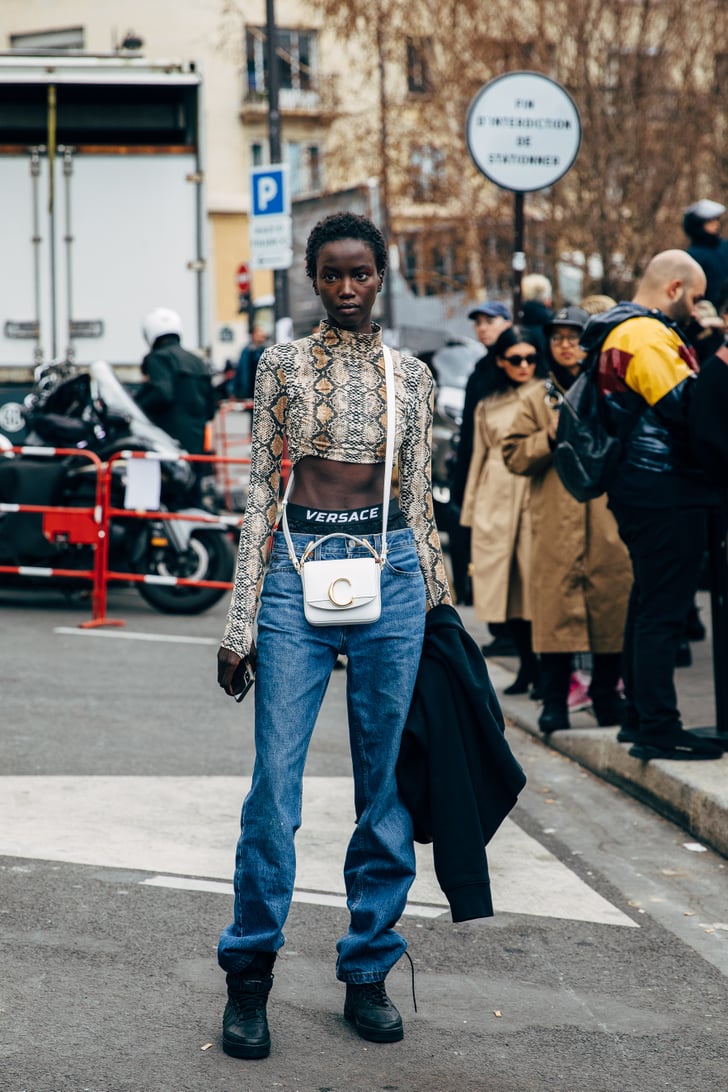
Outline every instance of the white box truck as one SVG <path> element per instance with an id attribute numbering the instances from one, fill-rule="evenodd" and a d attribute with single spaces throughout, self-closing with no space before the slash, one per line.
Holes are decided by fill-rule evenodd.
<path id="1" fill-rule="evenodd" d="M 17 442 L 9 425 L 18 424 L 18 413 L 12 409 L 13 395 L 31 383 L 35 364 L 62 357 L 83 365 L 102 358 L 125 378 L 135 379 L 144 347 L 139 328 L 144 315 L 157 306 L 172 307 L 182 316 L 185 346 L 205 353 L 208 349 L 204 182 L 201 142 L 201 76 L 192 63 L 153 61 L 122 54 L 104 55 L 0 53 L 0 214 L 3 244 L 0 260 L 0 404 L 0 430 Z"/>

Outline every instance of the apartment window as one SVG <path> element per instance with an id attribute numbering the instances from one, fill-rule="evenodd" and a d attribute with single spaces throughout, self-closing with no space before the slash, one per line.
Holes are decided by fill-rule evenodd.
<path id="1" fill-rule="evenodd" d="M 640 90 L 644 93 L 658 92 L 666 86 L 666 55 L 659 49 L 651 47 L 635 49 L 614 47 L 608 52 L 606 71 L 607 86 L 609 90 L 624 91 L 626 87 L 634 91 Z"/>
<path id="2" fill-rule="evenodd" d="M 288 142 L 286 147 L 287 161 L 289 165 L 291 195 L 295 197 L 320 191 L 323 187 L 322 182 L 322 160 L 319 146 L 308 142 Z"/>
<path id="3" fill-rule="evenodd" d="M 418 294 L 416 290 L 418 267 L 418 262 L 417 249 L 415 241 L 411 236 L 404 239 L 402 247 L 402 274 L 412 289 Z"/>
<path id="4" fill-rule="evenodd" d="M 714 85 L 714 90 L 718 95 L 723 96 L 728 95 L 728 53 L 720 52 L 715 55 L 714 62 L 715 70 Z"/>
<path id="5" fill-rule="evenodd" d="M 499 74 L 531 67 L 534 45 L 532 41 L 520 41 L 513 38 L 497 38 L 491 37 L 486 40 L 483 61 L 491 67 L 494 73 Z"/>
<path id="6" fill-rule="evenodd" d="M 280 90 L 309 91 L 313 86 L 313 74 L 316 63 L 316 31 L 296 30 L 277 28 L 276 40 L 277 44 L 276 57 Z M 268 79 L 267 36 L 264 28 L 248 26 L 246 32 L 247 93 L 263 93 L 267 91 Z"/>
<path id="7" fill-rule="evenodd" d="M 251 166 L 256 167 L 267 165 L 268 158 L 266 148 L 263 143 L 255 142 L 250 145 L 250 154 Z"/>
<path id="8" fill-rule="evenodd" d="M 678 105 L 675 92 L 672 86 L 667 55 L 659 49 L 651 47 L 634 49 L 613 47 L 608 54 L 606 68 L 606 88 L 609 94 L 607 101 L 613 116 L 621 114 L 625 101 L 638 102 L 641 115 L 649 121 L 658 123 L 673 119 Z"/>
<path id="9" fill-rule="evenodd" d="M 317 145 L 309 145 L 307 149 L 308 167 L 310 183 L 310 187 L 312 191 L 321 191 L 323 188 L 323 170 L 320 149 Z"/>
<path id="10" fill-rule="evenodd" d="M 419 297 L 434 296 L 461 290 L 467 281 L 466 251 L 457 235 L 448 229 L 431 235 L 409 235 L 400 239 L 401 271 L 414 295 Z"/>
<path id="11" fill-rule="evenodd" d="M 83 50 L 85 45 L 84 27 L 79 26 L 68 27 L 41 31 L 13 34 L 9 34 L 9 43 L 11 49 L 20 51 L 53 49 L 58 50 Z"/>
<path id="12" fill-rule="evenodd" d="M 428 38 L 407 38 L 406 47 L 407 81 L 408 91 L 413 94 L 424 94 L 432 92 L 433 88 L 430 60 L 432 48 L 432 40 Z"/>
<path id="13" fill-rule="evenodd" d="M 416 202 L 435 202 L 441 200 L 445 194 L 445 158 L 442 151 L 430 145 L 423 145 L 413 149 L 411 155 L 412 196 Z"/>

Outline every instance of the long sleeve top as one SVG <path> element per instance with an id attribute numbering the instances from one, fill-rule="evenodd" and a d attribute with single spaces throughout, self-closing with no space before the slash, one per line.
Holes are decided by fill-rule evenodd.
<path id="1" fill-rule="evenodd" d="M 346 463 L 381 463 L 385 462 L 387 421 L 385 374 L 380 327 L 375 326 L 371 334 L 352 333 L 322 322 L 320 333 L 293 342 L 276 345 L 264 351 L 257 368 L 252 429 L 252 447 L 248 500 L 240 540 L 234 586 L 222 645 L 242 657 L 249 652 L 270 535 L 277 517 L 284 440 L 293 466 L 306 455 Z M 451 601 L 439 538 L 434 519 L 431 486 L 431 431 L 435 385 L 425 365 L 415 358 L 394 353 L 396 412 L 395 454 L 399 471 L 399 505 L 407 523 L 413 531 L 429 607 Z"/>

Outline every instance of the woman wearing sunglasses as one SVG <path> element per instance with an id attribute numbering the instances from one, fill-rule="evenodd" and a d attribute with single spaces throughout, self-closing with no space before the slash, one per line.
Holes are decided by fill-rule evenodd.
<path id="1" fill-rule="evenodd" d="M 539 683 L 544 702 L 538 724 L 545 734 L 569 728 L 568 699 L 573 653 L 592 653 L 593 673 L 589 689 L 594 714 L 600 726 L 620 724 L 623 703 L 618 692 L 624 627 L 632 577 L 630 560 L 604 496 L 583 504 L 575 500 L 561 483 L 552 461 L 559 407 L 565 392 L 578 376 L 584 354 L 580 347 L 580 335 L 590 316 L 576 305 L 560 309 L 545 329 L 549 342 L 550 379 L 526 391 L 502 445 L 505 463 L 514 474 L 530 478 L 532 534 L 530 595 L 534 648 L 539 654 Z"/>
<path id="2" fill-rule="evenodd" d="M 505 692 L 510 694 L 527 693 L 531 685 L 537 683 L 537 659 L 532 649 L 528 581 L 530 541 L 529 501 L 530 487 L 528 480 L 511 475 L 503 462 L 501 444 L 518 410 L 522 393 L 540 385 L 535 379 L 539 357 L 536 347 L 520 328 L 513 326 L 503 331 L 492 350 L 497 366 L 493 371 L 488 394 L 477 405 L 474 417 L 474 440 L 461 514 L 461 524 L 472 528 L 471 551 L 473 596 L 476 618 L 487 623 L 506 623 L 520 659 L 518 676 Z"/>

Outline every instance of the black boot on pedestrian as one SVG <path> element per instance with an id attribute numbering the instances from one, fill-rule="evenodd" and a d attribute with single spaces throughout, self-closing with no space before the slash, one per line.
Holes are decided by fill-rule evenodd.
<path id="1" fill-rule="evenodd" d="M 623 714 L 620 727 L 616 737 L 617 741 L 623 743 L 638 743 L 641 739 L 641 735 L 637 710 L 632 703 L 625 699 L 623 703 Z"/>
<path id="2" fill-rule="evenodd" d="M 706 628 L 700 619 L 699 610 L 694 603 L 689 610 L 685 636 L 687 640 L 699 642 L 705 640 L 706 636 Z"/>
<path id="3" fill-rule="evenodd" d="M 484 657 L 507 656 L 513 656 L 517 654 L 515 646 L 510 636 L 496 636 L 489 644 L 481 646 L 481 651 Z"/>
<path id="4" fill-rule="evenodd" d="M 722 758 L 724 752 L 721 744 L 709 738 L 702 737 L 683 729 L 675 729 L 671 732 L 661 735 L 643 735 L 630 749 L 628 754 L 643 761 L 657 758 L 675 760 L 716 760 Z"/>
<path id="5" fill-rule="evenodd" d="M 551 702 L 546 700 L 538 721 L 539 728 L 542 733 L 548 735 L 555 731 L 569 730 L 570 726 L 568 715 L 568 707 L 564 704 Z"/>
<path id="6" fill-rule="evenodd" d="M 681 641 L 677 649 L 675 663 L 675 667 L 690 667 L 692 664 L 692 651 L 688 642 L 689 641 Z"/>
<path id="7" fill-rule="evenodd" d="M 227 974 L 228 1001 L 223 1016 L 223 1050 L 230 1056 L 247 1059 L 259 1059 L 269 1056 L 271 1043 L 266 1013 L 267 1000 L 273 983 L 272 967 L 275 960 L 275 953 L 256 953 L 250 964 L 241 972 Z"/>
<path id="8" fill-rule="evenodd" d="M 593 712 L 599 726 L 604 727 L 622 725 L 625 715 L 625 701 L 616 691 L 610 694 L 591 695 Z"/>
<path id="9" fill-rule="evenodd" d="M 401 1015 L 387 995 L 384 980 L 376 982 L 357 984 L 347 983 L 344 1016 L 346 1020 L 354 1024 L 358 1033 L 364 1039 L 371 1042 L 386 1043 L 403 1040 L 403 1025 Z"/>
<path id="10" fill-rule="evenodd" d="M 507 629 L 516 648 L 520 661 L 520 665 L 516 678 L 513 683 L 504 689 L 504 694 L 509 695 L 527 694 L 531 685 L 537 682 L 538 674 L 538 660 L 532 649 L 531 622 L 523 619 L 513 618 L 506 623 Z"/>
<path id="11" fill-rule="evenodd" d="M 533 684 L 529 696 L 530 700 L 535 701 L 542 701 L 544 696 L 540 676 Z"/>
<path id="12" fill-rule="evenodd" d="M 527 694 L 532 683 L 536 685 L 537 679 L 537 673 L 535 664 L 526 664 L 522 663 L 514 682 L 504 689 L 503 693 L 507 695 Z"/>

